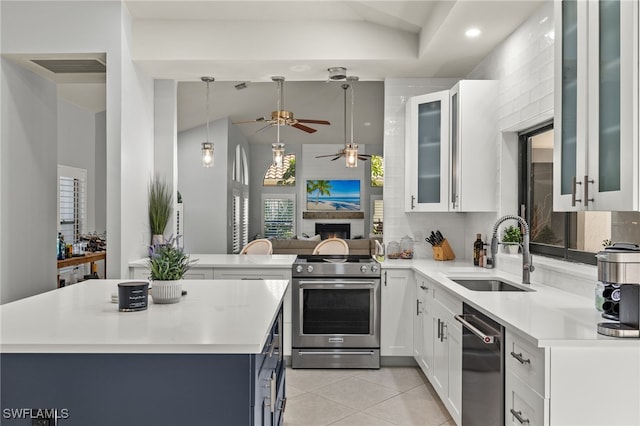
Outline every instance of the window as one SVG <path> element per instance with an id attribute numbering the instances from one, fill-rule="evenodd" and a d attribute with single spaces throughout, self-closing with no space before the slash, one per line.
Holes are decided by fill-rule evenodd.
<path id="1" fill-rule="evenodd" d="M 522 215 L 530 226 L 531 252 L 584 263 L 596 264 L 594 254 L 602 249 L 609 241 L 640 243 L 640 213 L 636 212 L 581 211 L 577 212 L 553 212 L 553 124 L 548 124 L 520 134 L 520 192 L 519 197 Z"/>
<path id="2" fill-rule="evenodd" d="M 72 243 L 80 240 L 80 236 L 85 233 L 86 221 L 86 177 L 87 171 L 84 169 L 58 165 L 58 216 L 59 230 L 67 243 Z"/>
<path id="3" fill-rule="evenodd" d="M 383 187 L 384 181 L 384 161 L 382 156 L 372 155 L 371 158 L 371 187 Z"/>
<path id="4" fill-rule="evenodd" d="M 263 232 L 264 238 L 291 238 L 295 233 L 295 206 L 294 195 L 265 195 L 263 198 Z"/>
<path id="5" fill-rule="evenodd" d="M 372 215 L 371 219 L 372 223 L 372 230 L 373 234 L 379 235 L 383 235 L 383 223 L 384 217 L 383 210 L 384 203 L 382 198 L 373 198 L 373 195 L 371 201 L 372 205 L 371 212 L 372 210 Z"/>
<path id="6" fill-rule="evenodd" d="M 286 154 L 283 158 L 283 163 L 281 167 L 277 167 L 272 164 L 266 170 L 263 181 L 263 186 L 295 186 L 295 165 L 296 159 L 295 154 Z"/>

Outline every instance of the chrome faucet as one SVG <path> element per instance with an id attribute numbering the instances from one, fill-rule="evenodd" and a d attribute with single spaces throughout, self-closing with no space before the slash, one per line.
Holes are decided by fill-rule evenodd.
<path id="1" fill-rule="evenodd" d="M 497 220 L 493 227 L 493 233 L 491 243 L 491 252 L 493 263 L 491 268 L 495 268 L 496 264 L 496 255 L 498 247 L 498 238 L 497 234 L 499 225 L 507 220 L 517 220 L 524 230 L 522 246 L 523 250 L 522 261 L 522 284 L 530 284 L 530 272 L 533 272 L 535 268 L 532 263 L 532 258 L 529 247 L 530 234 L 528 225 L 522 217 L 514 215 L 505 215 Z"/>

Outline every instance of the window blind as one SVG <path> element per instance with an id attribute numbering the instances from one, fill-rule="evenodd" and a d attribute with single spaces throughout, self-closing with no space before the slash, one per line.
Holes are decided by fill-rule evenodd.
<path id="1" fill-rule="evenodd" d="M 241 251 L 241 239 L 240 232 L 241 228 L 240 221 L 240 196 L 234 195 L 232 199 L 232 213 L 233 217 L 232 226 L 232 253 L 237 254 Z"/>
<path id="2" fill-rule="evenodd" d="M 241 237 L 242 241 L 242 248 L 248 244 L 248 237 L 249 229 L 248 231 L 249 223 L 249 199 L 247 194 L 243 194 L 243 198 L 242 221 L 242 233 Z"/>
<path id="3" fill-rule="evenodd" d="M 263 233 L 265 238 L 284 238 L 294 236 L 294 230 L 295 204 L 293 199 L 289 198 L 265 198 L 263 201 L 263 211 L 264 229 Z"/>
<path id="4" fill-rule="evenodd" d="M 383 200 L 381 199 L 375 199 L 377 200 L 373 200 L 373 214 L 372 218 L 373 222 L 383 222 Z"/>
<path id="5" fill-rule="evenodd" d="M 78 241 L 83 233 L 85 233 L 86 219 L 86 170 L 61 166 L 59 168 L 59 205 L 58 209 L 59 217 L 60 230 L 66 242 L 71 243 Z"/>

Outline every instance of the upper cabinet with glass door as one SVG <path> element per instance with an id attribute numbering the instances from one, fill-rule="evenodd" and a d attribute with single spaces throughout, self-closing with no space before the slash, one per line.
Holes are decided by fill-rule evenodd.
<path id="1" fill-rule="evenodd" d="M 497 82 L 489 80 L 462 80 L 450 90 L 413 97 L 407 102 L 406 115 L 407 125 L 405 147 L 406 157 L 405 210 L 414 212 L 429 211 L 449 211 L 470 212 L 495 211 L 497 140 L 497 131 L 495 115 L 495 101 L 497 97 Z"/>
<path id="2" fill-rule="evenodd" d="M 556 114 L 554 152 L 554 211 L 594 210 L 613 211 L 639 210 L 638 163 L 638 31 L 638 2 L 611 0 L 557 0 L 555 6 L 556 27 L 555 66 L 555 108 Z"/>
<path id="3" fill-rule="evenodd" d="M 405 211 L 448 211 L 449 195 L 449 90 L 413 97 L 408 100 L 406 108 L 406 134 L 405 151 L 406 155 L 405 184 L 406 189 L 405 206 Z"/>

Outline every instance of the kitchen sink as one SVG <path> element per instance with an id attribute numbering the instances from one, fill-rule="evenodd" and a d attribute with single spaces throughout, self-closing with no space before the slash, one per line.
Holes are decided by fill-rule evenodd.
<path id="1" fill-rule="evenodd" d="M 521 287 L 496 279 L 451 279 L 456 283 L 472 291 L 489 291 L 493 292 L 512 291 L 534 291 L 532 290 Z"/>

